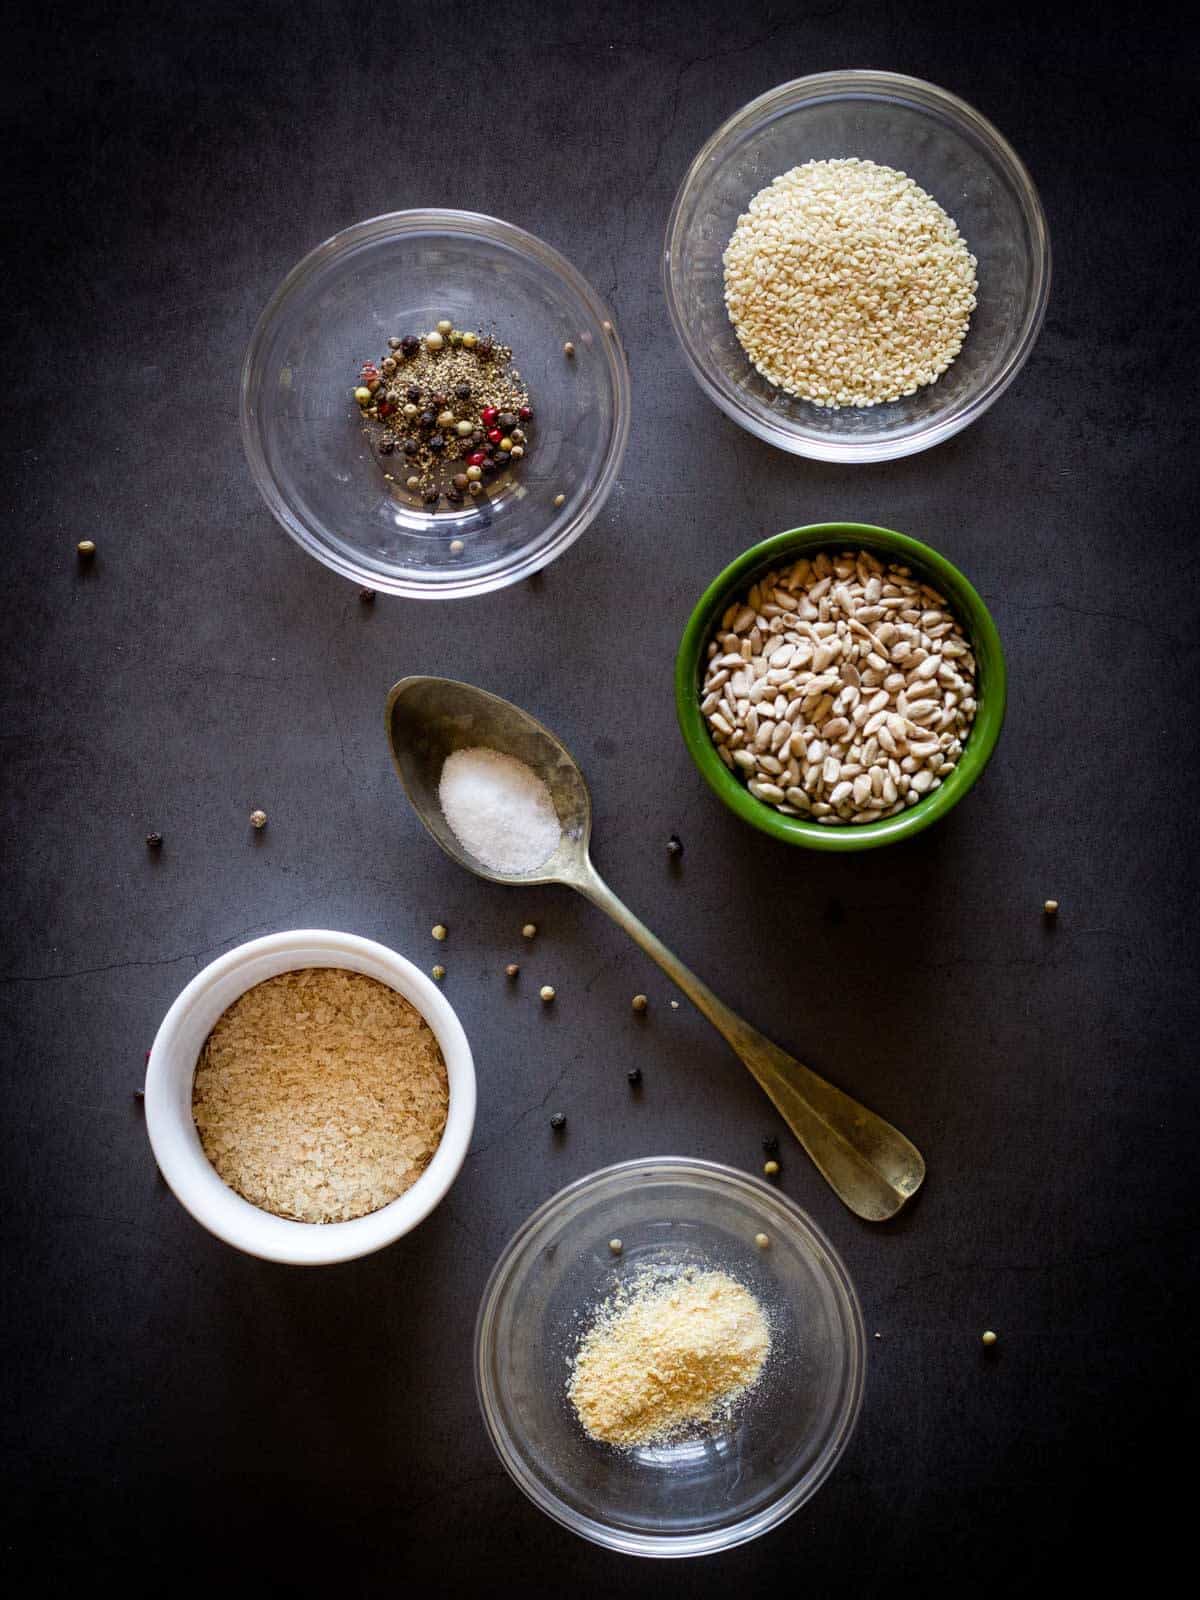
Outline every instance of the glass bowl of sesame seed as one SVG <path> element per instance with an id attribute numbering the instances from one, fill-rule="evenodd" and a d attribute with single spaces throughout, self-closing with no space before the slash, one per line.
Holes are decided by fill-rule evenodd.
<path id="1" fill-rule="evenodd" d="M 632 1160 L 594 1172 L 559 1191 L 532 1214 L 503 1250 L 484 1291 L 474 1336 L 476 1388 L 488 1433 L 507 1472 L 541 1511 L 580 1536 L 629 1555 L 674 1558 L 716 1553 L 763 1535 L 805 1505 L 832 1473 L 852 1438 L 864 1392 L 866 1343 L 857 1296 L 845 1266 L 816 1224 L 774 1185 L 718 1163 L 669 1156 Z M 619 1364 L 604 1364 L 599 1391 L 628 1422 L 639 1424 L 662 1410 L 658 1401 L 692 1399 L 698 1367 L 734 1354 L 726 1339 L 734 1331 L 718 1312 L 719 1299 L 696 1305 L 686 1287 L 714 1276 L 752 1298 L 769 1331 L 767 1351 L 753 1383 L 736 1402 L 659 1433 L 636 1426 L 612 1436 L 578 1400 L 579 1356 L 606 1307 L 683 1289 L 685 1315 L 701 1320 L 674 1350 L 633 1339 Z"/>
<path id="2" fill-rule="evenodd" d="M 432 209 L 393 213 L 355 224 L 312 250 L 282 281 L 259 318 L 246 355 L 241 378 L 241 431 L 251 474 L 274 517 L 310 555 L 366 589 L 418 598 L 453 598 L 491 592 L 533 574 L 571 547 L 599 513 L 616 481 L 630 427 L 630 384 L 625 356 L 606 304 L 580 273 L 551 246 L 507 222 L 475 213 Z M 468 350 L 506 352 L 506 373 L 529 401 L 520 418 L 518 461 L 483 435 L 475 479 L 453 487 L 429 504 L 427 479 L 414 489 L 400 438 L 393 444 L 356 398 L 366 373 L 374 386 L 391 366 L 403 366 L 409 344 L 426 354 L 435 347 L 450 376 L 445 385 L 456 422 L 479 412 L 478 426 L 485 429 L 483 379 L 462 370 Z M 453 427 L 447 431 L 446 458 L 460 449 Z M 427 382 L 418 397 L 425 407 L 436 392 Z"/>
<path id="3" fill-rule="evenodd" d="M 1044 214 L 1030 174 L 1002 135 L 970 105 L 930 83 L 888 72 L 853 70 L 812 75 L 777 87 L 736 112 L 704 145 L 685 174 L 668 222 L 662 265 L 669 314 L 692 374 L 710 399 L 747 431 L 788 452 L 828 462 L 873 462 L 920 452 L 951 437 L 983 414 L 1015 380 L 1040 334 L 1050 289 L 1051 254 Z M 948 260 L 965 278 L 957 304 L 958 321 L 939 333 L 943 319 L 930 306 L 947 300 Z M 933 224 L 913 246 L 913 217 Z"/>

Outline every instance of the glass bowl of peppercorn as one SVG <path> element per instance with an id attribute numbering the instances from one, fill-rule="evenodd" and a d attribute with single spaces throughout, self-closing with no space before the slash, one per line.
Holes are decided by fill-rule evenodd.
<path id="1" fill-rule="evenodd" d="M 417 598 L 451 598 L 489 592 L 531 575 L 568 549 L 597 515 L 614 485 L 629 435 L 630 395 L 627 364 L 606 305 L 570 263 L 538 238 L 499 219 L 450 209 L 392 213 L 356 224 L 318 246 L 287 275 L 260 316 L 244 362 L 241 385 L 241 433 L 252 474 L 273 515 L 300 545 L 324 564 L 365 588 Z"/>

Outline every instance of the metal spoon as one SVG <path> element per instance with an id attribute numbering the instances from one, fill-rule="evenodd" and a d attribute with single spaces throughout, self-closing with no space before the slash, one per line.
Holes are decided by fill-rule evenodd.
<path id="1" fill-rule="evenodd" d="M 571 755 L 547 729 L 513 704 L 478 688 L 448 679 L 421 676 L 404 678 L 391 689 L 386 714 L 389 743 L 400 780 L 421 821 L 448 855 L 481 878 L 508 885 L 564 884 L 583 894 L 622 927 L 669 976 L 724 1037 L 761 1085 L 828 1183 L 851 1210 L 866 1220 L 881 1221 L 893 1217 L 922 1184 L 926 1164 L 917 1149 L 895 1128 L 786 1054 L 729 1009 L 642 924 L 601 879 L 590 859 L 591 801 L 583 775 Z M 549 787 L 563 828 L 558 850 L 530 875 L 493 872 L 463 848 L 445 820 L 437 794 L 443 761 L 457 748 L 484 746 L 512 755 L 532 768 Z"/>

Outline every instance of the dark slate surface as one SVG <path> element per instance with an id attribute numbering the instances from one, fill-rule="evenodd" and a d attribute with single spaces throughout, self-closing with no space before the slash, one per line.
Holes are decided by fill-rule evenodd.
<path id="1" fill-rule="evenodd" d="M 1048 7 L 713 6 L 160 4 L 28 9 L 9 28 L 5 436 L 4 818 L 9 868 L 3 968 L 4 1558 L 30 1594 L 116 1577 L 128 1588 L 377 1594 L 402 1583 L 438 1593 L 719 1594 L 788 1584 L 818 1595 L 1038 1593 L 1056 1562 L 1093 1580 L 1131 1539 L 1157 1554 L 1176 1522 L 1155 1465 L 1194 1401 L 1195 973 L 1196 620 L 1192 117 L 1196 39 L 1172 14 L 1065 28 Z M 753 1168 L 775 1117 L 721 1043 L 617 931 L 566 892 L 508 893 L 473 882 L 439 856 L 404 805 L 380 733 L 386 688 L 412 669 L 468 676 L 532 708 L 575 748 L 593 783 L 601 870 L 734 1005 L 909 1132 L 930 1158 L 926 1193 L 890 1230 L 857 1225 L 785 1138 L 783 1183 L 845 1253 L 872 1335 L 865 1415 L 839 1472 L 807 1510 L 757 1545 L 687 1568 L 644 1565 L 588 1547 L 540 1517 L 503 1475 L 480 1426 L 469 1373 L 471 1321 L 490 1262 L 526 1212 L 564 1182 L 622 1157 L 680 1151 Z M 618 492 L 583 541 L 533 585 L 439 608 L 382 600 L 371 611 L 276 528 L 247 478 L 236 428 L 236 375 L 252 321 L 278 277 L 313 244 L 357 218 L 421 203 L 495 211 L 558 245 L 612 301 L 631 359 L 637 417 Z M 686 373 L 664 317 L 657 259 L 670 198 L 694 148 L 728 113 L 782 78 L 845 64 L 906 69 L 954 89 L 995 120 L 1031 165 L 1051 222 L 1057 283 L 1045 334 L 1021 380 L 975 428 L 928 456 L 860 470 L 803 464 L 753 441 L 706 404 Z M 449 1201 L 408 1241 L 351 1267 L 303 1273 L 240 1257 L 200 1231 L 156 1179 L 133 1094 L 157 1021 L 198 967 L 250 934 L 296 925 L 344 926 L 431 963 L 436 919 L 451 924 L 446 987 L 477 1049 L 481 1104 L 473 1150 Z M 908 847 L 848 860 L 790 852 L 738 825 L 700 785 L 677 736 L 669 691 L 673 649 L 692 600 L 731 555 L 771 530 L 832 516 L 881 521 L 927 538 L 968 571 L 996 613 L 1013 674 L 1009 725 L 987 778 L 952 818 Z M 95 568 L 77 572 L 74 543 L 97 539 Z M 501 976 L 515 951 L 526 961 L 519 994 Z M 544 929 L 535 950 L 516 950 L 527 917 Z M 679 872 L 663 850 L 671 829 L 687 843 Z M 628 1011 L 635 989 L 653 996 L 644 1027 Z M 531 997 L 544 978 L 559 988 L 552 1014 Z M 272 819 L 259 841 L 245 827 L 255 804 Z M 561 1105 L 571 1122 L 556 1144 L 546 1115 Z M 1002 1332 L 996 1360 L 981 1356 L 983 1327 Z"/>

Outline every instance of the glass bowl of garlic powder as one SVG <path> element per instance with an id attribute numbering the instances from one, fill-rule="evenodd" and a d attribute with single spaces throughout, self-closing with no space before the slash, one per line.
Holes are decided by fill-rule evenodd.
<path id="1" fill-rule="evenodd" d="M 563 1189 L 532 1215 L 504 1250 L 485 1289 L 476 1328 L 475 1373 L 483 1417 L 501 1460 L 520 1488 L 548 1515 L 585 1538 L 626 1553 L 657 1557 L 693 1556 L 723 1550 L 764 1534 L 806 1503 L 832 1471 L 852 1435 L 862 1401 L 866 1342 L 857 1297 L 844 1266 L 818 1227 L 777 1189 L 729 1167 L 678 1157 L 635 1160 L 601 1170 Z"/>

